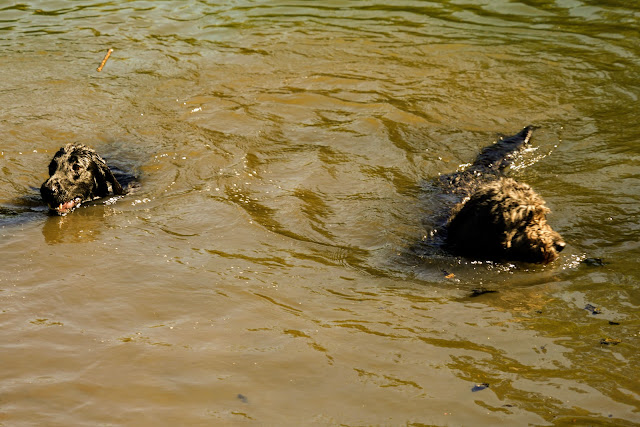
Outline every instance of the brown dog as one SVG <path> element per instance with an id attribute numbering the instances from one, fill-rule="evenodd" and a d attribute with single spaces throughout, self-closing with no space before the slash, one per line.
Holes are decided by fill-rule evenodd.
<path id="1" fill-rule="evenodd" d="M 40 189 L 42 199 L 47 203 L 51 210 L 63 215 L 71 211 L 82 203 L 106 196 L 111 192 L 116 195 L 120 195 L 124 193 L 122 188 L 103 159 L 92 149 L 80 144 L 68 144 L 55 154 L 49 166 L 49 177 L 42 185 Z"/>
<path id="2" fill-rule="evenodd" d="M 556 259 L 565 246 L 564 239 L 546 223 L 546 214 L 550 212 L 542 198 L 529 186 L 503 176 L 503 171 L 511 162 L 515 156 L 529 141 L 534 128 L 526 127 L 519 133 L 511 137 L 503 139 L 483 150 L 475 161 L 467 170 L 445 177 L 444 181 L 452 192 L 465 194 L 467 196 L 454 208 L 446 225 L 446 246 L 452 253 L 479 259 L 511 261 L 522 261 L 534 263 L 548 263 Z"/>
<path id="3" fill-rule="evenodd" d="M 481 185 L 465 200 L 456 207 L 447 225 L 447 243 L 454 252 L 467 256 L 478 256 L 490 259 L 515 260 L 537 263 L 547 263 L 556 259 L 566 245 L 561 237 L 546 221 L 546 214 L 550 212 L 542 198 L 527 185 L 508 178 L 500 178 L 494 181 Z"/>

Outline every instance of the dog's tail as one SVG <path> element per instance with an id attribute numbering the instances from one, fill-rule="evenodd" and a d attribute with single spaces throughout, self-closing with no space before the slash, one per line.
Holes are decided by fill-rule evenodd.
<path id="1" fill-rule="evenodd" d="M 512 144 L 516 144 L 520 146 L 525 145 L 528 143 L 532 135 L 533 131 L 535 127 L 531 125 L 527 125 L 529 126 L 524 127 L 520 132 L 515 135 L 506 138 L 502 138 L 502 142 Z"/>
<path id="2" fill-rule="evenodd" d="M 535 126 L 528 125 L 518 133 L 512 136 L 499 139 L 496 143 L 484 148 L 480 153 L 470 168 L 471 171 L 478 172 L 499 172 L 511 164 L 516 154 L 525 146 L 529 143 Z"/>

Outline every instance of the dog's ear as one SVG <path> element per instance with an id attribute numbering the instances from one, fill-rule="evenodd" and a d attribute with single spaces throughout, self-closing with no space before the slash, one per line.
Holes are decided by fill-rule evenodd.
<path id="1" fill-rule="evenodd" d="M 96 166 L 96 178 L 99 194 L 104 195 L 109 194 L 107 182 L 111 184 L 112 190 L 115 195 L 122 195 L 124 192 L 121 186 L 116 179 L 104 160 L 96 153 L 92 151 L 91 155 L 91 159 Z"/>
<path id="2" fill-rule="evenodd" d="M 528 209 L 527 211 L 525 220 L 527 224 L 531 224 L 533 222 L 535 214 L 536 214 L 535 209 Z"/>

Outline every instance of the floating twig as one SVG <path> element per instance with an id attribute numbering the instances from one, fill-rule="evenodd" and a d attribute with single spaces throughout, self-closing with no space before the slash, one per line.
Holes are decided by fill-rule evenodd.
<path id="1" fill-rule="evenodd" d="M 98 72 L 101 72 L 106 63 L 110 56 L 113 51 L 113 50 L 111 47 L 107 52 L 100 65 L 97 69 Z"/>

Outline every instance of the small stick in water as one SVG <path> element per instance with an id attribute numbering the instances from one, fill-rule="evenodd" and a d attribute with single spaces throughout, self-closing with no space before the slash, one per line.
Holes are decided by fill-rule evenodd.
<path id="1" fill-rule="evenodd" d="M 99 67 L 97 69 L 98 72 L 101 72 L 107 61 L 113 51 L 113 50 L 111 47 L 107 52 Z"/>

